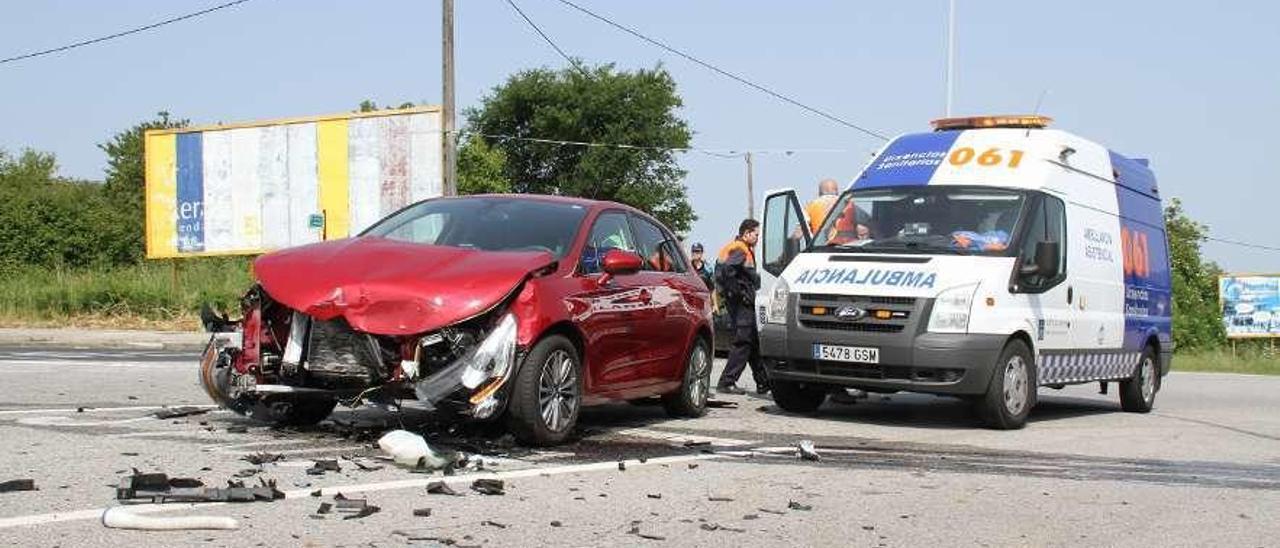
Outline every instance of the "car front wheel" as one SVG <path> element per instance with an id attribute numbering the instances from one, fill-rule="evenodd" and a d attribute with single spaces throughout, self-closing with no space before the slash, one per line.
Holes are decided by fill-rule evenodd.
<path id="1" fill-rule="evenodd" d="M 1015 340 L 1008 343 L 997 360 L 996 368 L 985 395 L 978 401 L 979 411 L 984 423 L 991 428 L 1005 430 L 1023 428 L 1035 400 L 1036 385 L 1033 375 L 1033 359 L 1027 345 L 1021 341 Z"/>
<path id="2" fill-rule="evenodd" d="M 579 415 L 582 397 L 582 373 L 581 360 L 575 347 L 567 338 L 559 335 L 551 335 L 538 342 L 526 357 L 516 376 L 507 417 L 508 426 L 517 439 L 526 444 L 540 446 L 554 445 L 563 442 L 573 430 Z"/>

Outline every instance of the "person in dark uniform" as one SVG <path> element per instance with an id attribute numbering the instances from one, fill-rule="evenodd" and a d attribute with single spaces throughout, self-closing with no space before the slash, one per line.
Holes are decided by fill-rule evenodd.
<path id="1" fill-rule="evenodd" d="M 745 390 L 736 386 L 736 381 L 749 365 L 756 384 L 757 393 L 764 394 L 771 390 L 760 358 L 757 328 L 754 313 L 756 291 L 760 288 L 760 278 L 756 268 L 754 248 L 759 238 L 759 222 L 753 219 L 746 219 L 740 224 L 737 237 L 721 249 L 715 271 L 716 281 L 720 286 L 734 331 L 734 339 L 727 364 L 717 384 L 717 392 L 731 394 L 744 394 Z"/>
<path id="2" fill-rule="evenodd" d="M 699 276 L 710 291 L 715 291 L 714 279 L 712 271 L 703 258 L 704 252 L 704 246 L 700 243 L 693 243 L 691 247 L 690 261 L 695 273 Z"/>

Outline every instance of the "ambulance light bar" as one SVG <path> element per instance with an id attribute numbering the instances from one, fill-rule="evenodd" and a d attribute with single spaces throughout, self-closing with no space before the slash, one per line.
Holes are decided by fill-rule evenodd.
<path id="1" fill-rule="evenodd" d="M 1048 126 L 1052 121 L 1051 117 L 1036 115 L 997 115 L 993 116 L 980 116 L 936 119 L 930 122 L 935 131 L 990 128 L 1019 128 L 1042 129 Z"/>

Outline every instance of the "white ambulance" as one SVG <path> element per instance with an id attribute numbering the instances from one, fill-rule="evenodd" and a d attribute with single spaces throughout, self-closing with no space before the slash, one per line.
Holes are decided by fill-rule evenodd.
<path id="1" fill-rule="evenodd" d="M 1036 401 L 1037 387 L 1117 380 L 1124 411 L 1149 412 L 1172 355 L 1170 270 L 1159 190 L 1146 161 L 1127 158 L 1089 140 L 1047 126 L 1050 120 L 1041 116 L 990 116 L 936 120 L 933 132 L 898 136 L 885 146 L 840 197 L 815 234 L 811 234 L 794 190 L 773 191 L 766 198 L 759 264 L 775 281 L 765 284 L 757 299 L 761 352 L 770 375 L 776 404 L 792 412 L 814 412 L 834 388 L 853 387 L 875 392 L 910 391 L 958 396 L 972 400 L 987 425 L 1005 430 L 1022 427 Z"/>

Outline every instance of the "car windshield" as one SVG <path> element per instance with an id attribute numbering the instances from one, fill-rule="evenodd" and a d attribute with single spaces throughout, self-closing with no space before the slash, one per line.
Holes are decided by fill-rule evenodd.
<path id="1" fill-rule="evenodd" d="M 361 234 L 408 242 L 493 251 L 548 251 L 560 259 L 567 253 L 587 211 L 583 205 L 527 199 L 495 197 L 463 198 L 428 200 L 409 207 L 381 221 Z"/>
<path id="2" fill-rule="evenodd" d="M 906 186 L 850 191 L 841 196 L 814 237 L 814 247 L 838 248 L 868 252 L 891 253 L 910 252 L 1003 255 L 1008 254 L 1025 198 L 1025 192 L 984 187 L 946 186 Z"/>

